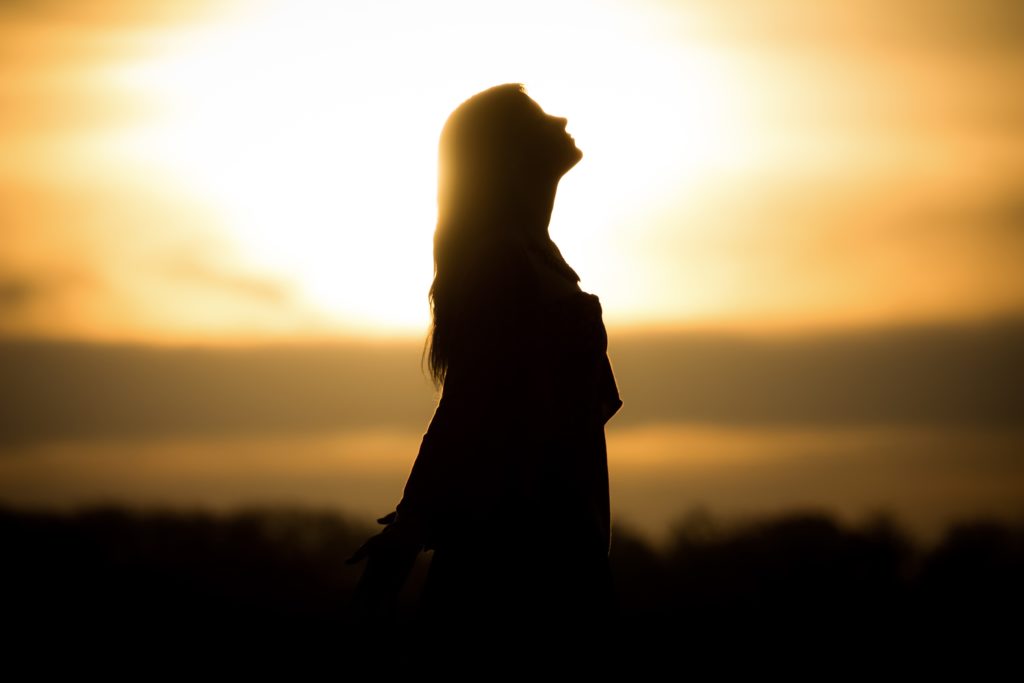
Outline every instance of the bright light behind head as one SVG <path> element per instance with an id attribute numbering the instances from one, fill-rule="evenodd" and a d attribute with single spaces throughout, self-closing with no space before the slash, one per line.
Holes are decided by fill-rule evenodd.
<path id="1" fill-rule="evenodd" d="M 485 3 L 350 3 L 289 1 L 170 42 L 171 56 L 133 68 L 120 76 L 160 104 L 160 116 L 122 137 L 123 150 L 173 170 L 175 176 L 216 209 L 238 250 L 235 262 L 285 278 L 346 328 L 369 332 L 423 331 L 428 320 L 426 294 L 432 274 L 431 241 L 435 219 L 437 138 L 446 117 L 463 99 L 493 84 L 520 81 L 547 112 L 569 118 L 568 128 L 585 154 L 583 162 L 564 180 L 551 231 L 592 292 L 623 287 L 614 278 L 615 233 L 628 212 L 670 190 L 677 193 L 707 163 L 726 163 L 742 143 L 730 128 L 722 69 L 711 53 L 652 37 L 633 14 L 592 3 L 522 2 L 507 8 Z M 627 311 L 630 301 L 621 294 L 608 309 L 610 318 Z"/>

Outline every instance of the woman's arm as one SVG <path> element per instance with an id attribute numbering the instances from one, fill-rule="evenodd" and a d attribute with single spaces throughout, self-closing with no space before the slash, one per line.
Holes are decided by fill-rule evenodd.
<path id="1" fill-rule="evenodd" d="M 517 446 L 539 425 L 534 409 L 542 403 L 535 378 L 548 372 L 542 360 L 549 330 L 543 329 L 544 305 L 526 253 L 516 241 L 497 239 L 481 246 L 467 266 L 471 284 L 458 303 L 463 315 L 457 322 L 457 342 L 451 350 L 441 399 L 422 441 L 397 510 L 398 520 L 415 519 L 428 547 L 447 532 L 482 514 L 495 501 L 495 489 L 502 485 Z"/>

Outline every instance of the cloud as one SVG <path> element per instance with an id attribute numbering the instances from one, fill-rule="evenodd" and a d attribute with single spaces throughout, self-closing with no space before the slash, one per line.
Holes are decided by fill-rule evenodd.
<path id="1" fill-rule="evenodd" d="M 625 402 L 621 420 L 630 423 L 675 421 L 743 426 L 823 426 L 939 424 L 1024 426 L 1024 402 L 1020 393 L 1024 382 L 1024 364 L 1020 363 L 1020 349 L 1024 347 L 1024 317 L 988 323 L 899 327 L 789 336 L 773 339 L 709 333 L 638 338 L 614 344 L 613 358 Z"/>
<path id="2" fill-rule="evenodd" d="M 633 427 L 648 424 L 701 424 L 728 427 L 970 426 L 1016 429 L 1024 426 L 1024 369 L 1019 352 L 1024 346 L 1024 317 L 973 325 L 909 327 L 772 338 L 703 333 L 612 335 L 611 355 L 624 405 L 610 427 Z M 420 342 L 376 344 L 370 342 L 243 348 L 176 348 L 25 341 L 0 343 L 0 375 L 5 379 L 0 401 L 0 444 L 78 438 L 338 432 L 356 429 L 383 429 L 422 434 L 434 408 L 434 392 L 420 370 Z"/>
<path id="3" fill-rule="evenodd" d="M 1016 187 L 995 193 L 981 201 L 958 206 L 946 207 L 937 207 L 936 211 L 923 213 L 918 223 L 966 228 L 975 232 L 988 231 L 995 237 L 1005 237 L 1018 238 L 1024 234 L 1024 187 Z"/>
<path id="4" fill-rule="evenodd" d="M 23 279 L 9 278 L 1 278 L 0 283 L 0 312 L 6 312 L 12 309 L 21 309 L 31 301 L 41 296 L 45 289 L 38 283 Z"/>
<path id="5" fill-rule="evenodd" d="M 72 288 L 86 288 L 94 286 L 97 282 L 96 276 L 83 272 L 76 272 L 56 267 L 53 271 L 34 276 L 16 275 L 0 275 L 0 314 L 10 314 L 23 313 L 29 309 L 43 305 L 59 297 Z"/>
<path id="6" fill-rule="evenodd" d="M 0 342 L 0 375 L 5 379 L 0 401 L 0 443 L 61 438 L 144 437 L 182 435 L 297 433 L 378 427 L 424 428 L 433 408 L 432 391 L 419 369 L 419 347 L 363 344 L 252 348 L 158 348 L 145 346 L 25 341 Z"/>
<path id="7" fill-rule="evenodd" d="M 139 28 L 154 25 L 158 27 L 177 22 L 194 21 L 229 5 L 228 1 L 214 2 L 203 0 L 149 0 L 145 3 L 132 0 L 3 0 L 0 4 L 0 18 L 10 21 L 37 22 L 63 21 L 80 26 L 108 26 L 112 28 Z"/>
<path id="8" fill-rule="evenodd" d="M 823 3 L 812 0 L 743 0 L 714 6 L 710 11 L 703 3 L 661 2 L 664 6 L 683 12 L 692 12 L 704 19 L 708 27 L 722 39 L 732 38 L 790 47 L 811 44 L 834 47 L 855 41 L 867 47 L 901 49 L 926 49 L 952 52 L 966 49 L 978 52 L 1021 52 L 1024 32 L 1024 7 L 1018 0 L 977 0 L 969 3 L 958 0 L 909 0 L 895 4 L 878 0 L 853 3 Z"/>
<path id="9" fill-rule="evenodd" d="M 291 299 L 291 291 L 285 284 L 271 278 L 236 273 L 206 264 L 197 259 L 183 258 L 173 260 L 165 271 L 169 276 L 206 287 L 213 288 L 229 294 L 276 305 L 285 304 Z"/>

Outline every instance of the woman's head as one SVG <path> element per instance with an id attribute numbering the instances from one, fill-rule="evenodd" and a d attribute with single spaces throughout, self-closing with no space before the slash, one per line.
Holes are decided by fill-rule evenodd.
<path id="1" fill-rule="evenodd" d="M 509 203 L 523 202 L 530 193 L 543 192 L 557 185 L 559 179 L 583 157 L 565 128 L 567 119 L 549 115 L 527 94 L 522 84 L 510 83 L 492 87 L 464 101 L 448 118 L 441 133 L 439 149 L 438 188 L 439 222 L 466 218 L 498 215 L 509 208 Z"/>
<path id="2" fill-rule="evenodd" d="M 468 302 L 477 293 L 490 265 L 482 254 L 495 254 L 488 246 L 505 240 L 503 233 L 516 232 L 551 252 L 550 258 L 574 281 L 579 280 L 547 236 L 547 222 L 559 179 L 583 157 L 565 128 L 567 119 L 549 115 L 525 93 L 523 85 L 512 83 L 492 87 L 471 97 L 456 108 L 445 123 L 440 137 L 438 176 L 438 218 L 434 241 L 435 276 L 430 291 L 432 326 L 427 345 L 430 372 L 436 384 L 443 384 L 450 358 L 479 320 L 466 311 L 480 310 Z"/>

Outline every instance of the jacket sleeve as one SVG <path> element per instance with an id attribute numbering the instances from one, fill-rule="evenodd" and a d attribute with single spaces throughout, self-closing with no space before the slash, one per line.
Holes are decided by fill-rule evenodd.
<path id="1" fill-rule="evenodd" d="M 410 474 L 405 485 L 402 498 L 396 507 L 397 516 L 404 523 L 414 526 L 419 532 L 426 549 L 435 547 L 436 534 L 441 519 L 447 516 L 442 508 L 442 503 L 451 499 L 445 488 L 452 479 L 457 458 L 450 448 L 445 448 L 441 434 L 445 425 L 439 420 L 440 410 L 436 412 L 430 426 L 423 437 Z"/>

